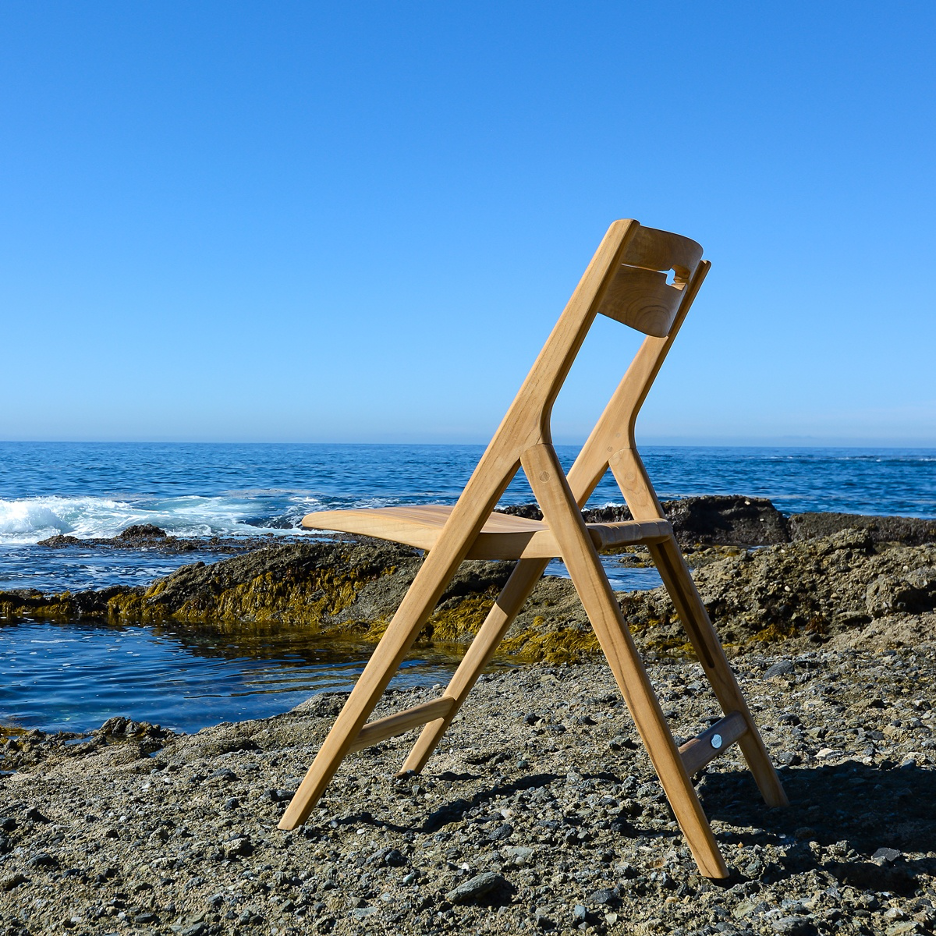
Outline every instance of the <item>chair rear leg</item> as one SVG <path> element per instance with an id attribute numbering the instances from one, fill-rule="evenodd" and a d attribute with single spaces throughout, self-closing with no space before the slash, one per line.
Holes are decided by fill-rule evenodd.
<path id="1" fill-rule="evenodd" d="M 303 824 L 333 777 L 392 678 L 395 674 L 429 616 L 446 584 L 450 580 L 458 561 L 438 551 L 430 552 L 347 700 L 279 824 L 279 829 L 290 830 Z"/>
<path id="2" fill-rule="evenodd" d="M 728 871 L 635 645 L 561 468 L 551 445 L 537 445 L 524 452 L 522 465 L 546 520 L 557 539 L 565 563 L 587 615 L 622 693 L 697 865 L 704 876 L 718 879 L 728 877 Z"/>
<path id="3" fill-rule="evenodd" d="M 598 561 L 596 569 L 569 569 L 587 614 L 623 695 L 679 824 L 702 874 L 711 878 L 723 878 L 729 875 L 709 824 L 699 801 L 626 623 L 608 585 L 606 594 L 592 585 L 595 575 L 603 572 Z"/>
<path id="4" fill-rule="evenodd" d="M 446 690 L 445 696 L 455 701 L 448 715 L 427 724 L 401 768 L 401 772 L 421 771 L 476 682 L 483 669 L 490 661 L 503 638 L 546 568 L 549 559 L 532 559 L 519 561 L 476 636 L 469 647 Z"/>
<path id="5" fill-rule="evenodd" d="M 674 537 L 664 543 L 649 544 L 649 550 L 724 714 L 740 713 L 747 725 L 747 731 L 737 740 L 767 806 L 778 807 L 789 805 L 787 797 L 749 709 Z"/>

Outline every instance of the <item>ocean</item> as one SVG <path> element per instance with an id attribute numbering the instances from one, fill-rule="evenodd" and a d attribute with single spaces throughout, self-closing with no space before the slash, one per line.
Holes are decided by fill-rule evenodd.
<path id="1" fill-rule="evenodd" d="M 147 583 L 189 561 L 209 561 L 222 555 L 166 556 L 145 550 L 102 550 L 90 545 L 53 550 L 37 544 L 56 533 L 87 539 L 111 537 L 133 524 L 152 523 L 179 537 L 310 536 L 297 527 L 302 516 L 312 510 L 414 503 L 453 503 L 484 449 L 480 446 L 274 444 L 0 443 L 0 590 L 31 587 L 47 593 Z M 187 628 L 112 628 L 80 623 L 0 622 L 0 724 L 48 730 L 90 730 L 115 713 L 189 732 L 217 721 L 256 717 L 286 710 L 314 692 L 349 688 L 371 647 L 317 646 L 304 635 L 267 633 L 237 640 Z M 640 450 L 661 500 L 701 494 L 740 494 L 767 497 L 783 512 L 827 511 L 936 518 L 936 449 L 911 449 L 647 447 Z M 444 681 L 454 659 L 442 653 L 412 658 L 401 675 L 401 684 Z M 653 570 L 623 569 L 607 563 L 616 589 L 655 587 L 658 582 Z M 589 501 L 590 507 L 623 501 L 609 474 Z M 533 499 L 521 474 L 506 491 L 502 504 L 524 503 Z M 576 448 L 557 447 L 566 466 L 575 458 Z M 560 562 L 547 571 L 563 575 Z"/>

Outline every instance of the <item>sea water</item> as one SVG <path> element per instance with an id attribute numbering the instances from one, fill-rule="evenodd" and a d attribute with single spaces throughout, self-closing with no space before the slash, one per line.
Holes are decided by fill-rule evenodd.
<path id="1" fill-rule="evenodd" d="M 164 555 L 158 551 L 98 549 L 91 544 L 54 549 L 37 544 L 52 535 L 67 534 L 86 540 L 113 536 L 132 524 L 151 523 L 178 537 L 270 535 L 285 540 L 310 535 L 297 528 L 302 515 L 314 510 L 421 503 L 454 503 L 481 454 L 481 446 L 362 445 L 0 443 L 0 590 L 32 587 L 44 592 L 145 584 L 185 563 L 223 558 L 220 554 Z M 304 638 L 272 632 L 232 642 L 209 631 L 101 627 L 78 622 L 60 624 L 0 622 L 0 722 L 28 727 L 90 729 L 116 713 L 190 731 L 209 723 L 283 711 L 314 691 L 350 688 L 370 648 L 313 646 Z M 661 500 L 707 493 L 769 497 L 783 512 L 830 511 L 936 518 L 936 451 L 921 449 L 648 447 L 641 452 Z M 410 683 L 441 681 L 453 660 L 422 655 L 410 659 L 403 678 Z M 623 568 L 612 559 L 605 563 L 616 589 L 654 587 L 659 581 L 653 570 Z M 608 474 L 589 501 L 590 507 L 622 502 L 621 494 Z M 501 504 L 526 503 L 533 498 L 521 474 L 506 491 Z M 575 457 L 575 448 L 559 447 L 559 457 L 567 467 Z M 548 573 L 565 574 L 560 563 L 552 563 Z"/>

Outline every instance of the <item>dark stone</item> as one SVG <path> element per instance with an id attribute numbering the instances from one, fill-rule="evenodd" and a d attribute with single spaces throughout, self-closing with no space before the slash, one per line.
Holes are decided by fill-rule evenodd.
<path id="1" fill-rule="evenodd" d="M 800 916 L 786 916 L 772 922 L 772 929 L 777 933 L 787 936 L 814 936 L 818 931 L 809 918 Z"/>
<path id="2" fill-rule="evenodd" d="M 406 860 L 403 854 L 398 849 L 392 848 L 387 850 L 382 859 L 384 865 L 391 867 L 401 867 L 406 864 Z"/>
<path id="3" fill-rule="evenodd" d="M 764 678 L 770 678 L 792 674 L 795 669 L 794 664 L 788 660 L 781 660 L 768 668 L 764 674 Z"/>
<path id="4" fill-rule="evenodd" d="M 594 905 L 603 906 L 611 906 L 619 903 L 619 897 L 613 890 L 606 888 L 602 888 L 592 893 L 588 898 L 588 902 Z"/>
<path id="5" fill-rule="evenodd" d="M 295 791 L 280 789 L 267 789 L 262 792 L 262 797 L 270 802 L 277 803 L 288 802 L 293 798 Z"/>
<path id="6" fill-rule="evenodd" d="M 785 517 L 777 511 L 769 499 L 734 495 L 710 495 L 662 502 L 664 514 L 672 523 L 677 539 L 684 543 L 702 543 L 716 545 L 774 545 L 791 541 Z M 629 509 L 621 504 L 582 511 L 586 522 L 619 522 L 633 519 Z M 535 503 L 502 508 L 504 513 L 529 519 L 542 519 L 541 511 Z"/>
<path id="7" fill-rule="evenodd" d="M 460 884 L 445 895 L 445 899 L 453 904 L 463 904 L 477 899 L 488 894 L 496 888 L 507 884 L 506 879 L 500 875 L 493 872 L 484 872 Z"/>
<path id="8" fill-rule="evenodd" d="M 788 525 L 793 541 L 824 537 L 844 529 L 867 529 L 870 533 L 874 543 L 895 542 L 906 545 L 915 546 L 936 542 L 936 521 L 904 517 L 883 517 L 838 513 L 825 513 L 809 512 L 790 516 Z"/>
<path id="9" fill-rule="evenodd" d="M 513 833 L 513 826 L 505 822 L 489 834 L 489 841 L 502 841 L 508 839 Z"/>
<path id="10" fill-rule="evenodd" d="M 674 531 L 680 542 L 702 543 L 721 545 L 746 545 L 750 546 L 771 545 L 789 542 L 790 536 L 786 520 L 767 498 L 736 496 L 703 496 L 663 502 L 664 513 L 673 525 Z"/>
<path id="11" fill-rule="evenodd" d="M 897 849 L 886 847 L 881 847 L 876 850 L 872 856 L 872 861 L 880 861 L 884 863 L 890 864 L 900 858 L 902 853 Z"/>
<path id="12" fill-rule="evenodd" d="M 65 548 L 69 546 L 77 545 L 81 545 L 82 541 L 78 538 L 68 535 L 58 534 L 38 542 L 37 545 L 55 549 Z"/>
<path id="13" fill-rule="evenodd" d="M 31 868 L 49 868 L 56 867 L 58 863 L 55 858 L 47 853 L 41 852 L 32 857 L 27 863 L 27 866 Z"/>
<path id="14" fill-rule="evenodd" d="M 237 776 L 234 772 L 227 768 L 222 768 L 209 776 L 208 780 L 221 780 L 226 782 L 230 782 L 238 780 Z"/>
<path id="15" fill-rule="evenodd" d="M 163 539 L 167 537 L 166 531 L 152 524 L 138 524 L 125 528 L 116 538 L 122 541 L 139 540 Z"/>

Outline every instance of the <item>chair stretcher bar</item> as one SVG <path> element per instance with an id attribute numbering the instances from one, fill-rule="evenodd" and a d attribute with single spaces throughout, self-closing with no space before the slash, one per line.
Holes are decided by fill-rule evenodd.
<path id="1" fill-rule="evenodd" d="M 444 695 L 439 698 L 413 707 L 393 715 L 376 720 L 364 726 L 351 746 L 348 752 L 355 752 L 448 715 L 456 700 L 449 696 Z"/>
<path id="2" fill-rule="evenodd" d="M 733 712 L 714 724 L 695 738 L 680 746 L 679 750 L 687 771 L 690 776 L 705 766 L 716 757 L 725 752 L 728 747 L 748 732 L 748 724 L 740 712 Z"/>

